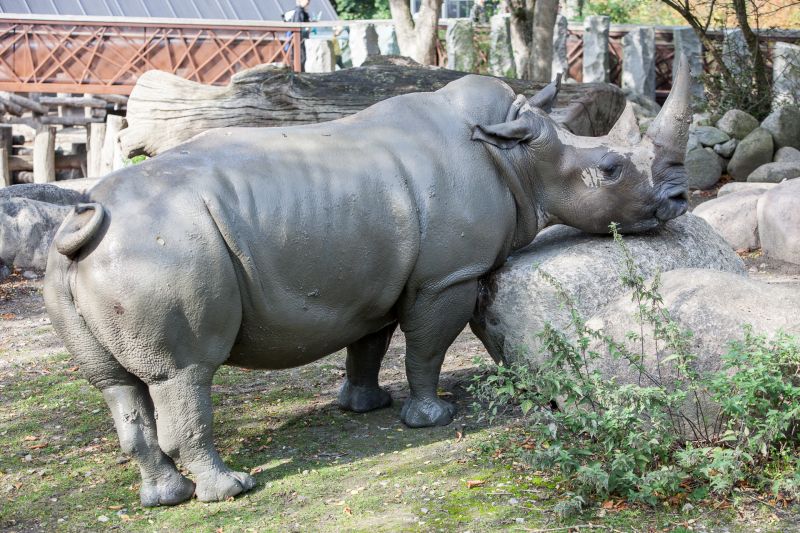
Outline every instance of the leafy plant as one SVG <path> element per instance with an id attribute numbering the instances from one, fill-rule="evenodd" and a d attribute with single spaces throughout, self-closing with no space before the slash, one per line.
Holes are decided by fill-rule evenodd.
<path id="1" fill-rule="evenodd" d="M 587 325 L 562 287 L 548 274 L 538 271 L 555 286 L 572 318 L 568 333 L 546 325 L 538 337 L 544 357 L 526 358 L 545 362 L 535 369 L 518 357 L 516 363 L 487 369 L 470 384 L 479 414 L 493 418 L 517 409 L 523 418 L 525 446 L 518 451 L 533 468 L 555 470 L 569 491 L 560 509 L 568 514 L 595 500 L 613 496 L 654 505 L 661 501 L 699 500 L 712 493 L 726 497 L 740 483 L 794 497 L 800 494 L 800 477 L 797 458 L 800 411 L 800 343 L 783 333 L 770 340 L 745 327 L 744 340 L 732 343 L 717 373 L 702 374 L 696 370 L 696 357 L 691 351 L 691 332 L 682 330 L 666 309 L 659 291 L 659 275 L 648 283 L 613 225 L 614 238 L 623 253 L 621 282 L 632 291 L 640 331 L 629 333 L 622 343 Z M 622 360 L 640 373 L 638 384 L 620 383 L 601 374 L 597 365 L 603 356 Z"/>

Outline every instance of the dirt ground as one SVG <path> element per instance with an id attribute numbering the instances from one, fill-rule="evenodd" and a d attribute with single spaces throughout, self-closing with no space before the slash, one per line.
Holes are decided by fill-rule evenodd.
<path id="1" fill-rule="evenodd" d="M 223 459 L 236 470 L 250 471 L 258 481 L 256 489 L 232 501 L 209 504 L 194 501 L 172 508 L 142 509 L 138 502 L 138 468 L 120 452 L 112 423 L 101 395 L 80 376 L 80 371 L 55 335 L 44 308 L 41 279 L 26 279 L 18 272 L 0 283 L 0 450 L 0 531 L 79 531 L 111 529 L 129 531 L 432 531 L 569 531 L 572 526 L 611 531 L 738 531 L 757 532 L 798 530 L 791 511 L 745 497 L 729 508 L 661 509 L 627 506 L 609 511 L 597 506 L 566 522 L 552 511 L 562 494 L 556 480 L 503 457 L 496 438 L 517 428 L 518 421 L 510 417 L 490 424 L 478 417 L 466 387 L 480 369 L 476 360 L 490 361 L 482 345 L 468 330 L 462 333 L 446 355 L 439 394 L 458 405 L 459 415 L 449 427 L 409 430 L 399 422 L 399 410 L 408 393 L 404 369 L 403 335 L 395 335 L 381 372 L 381 380 L 396 400 L 391 408 L 360 415 L 339 411 L 334 398 L 345 372 L 342 352 L 301 368 L 271 372 L 221 368 L 214 385 L 215 439 Z M 746 259 L 764 281 L 798 282 L 799 271 L 755 257 Z"/>

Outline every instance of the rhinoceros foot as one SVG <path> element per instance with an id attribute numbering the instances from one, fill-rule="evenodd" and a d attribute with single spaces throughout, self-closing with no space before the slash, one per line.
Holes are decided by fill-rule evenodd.
<path id="1" fill-rule="evenodd" d="M 164 477 L 162 477 L 155 481 L 143 480 L 140 490 L 140 499 L 143 507 L 153 507 L 161 505 L 176 505 L 190 499 L 195 491 L 195 484 L 190 480 L 176 472 L 171 472 Z"/>
<path id="2" fill-rule="evenodd" d="M 343 384 L 338 395 L 338 400 L 339 406 L 343 409 L 359 413 L 365 412 L 390 406 L 392 403 L 392 396 L 384 389 L 380 387 L 355 386 L 347 379 Z"/>
<path id="3" fill-rule="evenodd" d="M 251 476 L 242 472 L 212 470 L 212 471 L 205 472 L 197 477 L 197 487 L 195 493 L 199 501 L 207 502 L 214 501 L 223 501 L 230 497 L 235 496 L 251 489 L 256 485 L 256 480 Z"/>
<path id="4" fill-rule="evenodd" d="M 456 411 L 455 405 L 438 398 L 420 398 L 422 399 L 409 398 L 405 403 L 401 411 L 401 420 L 408 426 L 413 428 L 418 427 L 440 426 L 449 424 L 454 418 Z"/>

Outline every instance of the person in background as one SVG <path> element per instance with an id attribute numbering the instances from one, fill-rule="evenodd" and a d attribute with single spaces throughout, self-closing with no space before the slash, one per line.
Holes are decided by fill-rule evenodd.
<path id="1" fill-rule="evenodd" d="M 310 16 L 306 10 L 311 0 L 296 0 L 296 8 L 284 15 L 284 19 L 288 22 L 299 23 L 306 23 L 310 21 Z M 307 39 L 309 35 L 309 30 L 305 27 L 301 32 L 300 36 L 301 38 L 300 50 L 301 58 L 301 69 L 304 70 L 306 54 L 305 47 L 305 39 Z"/>
<path id="2" fill-rule="evenodd" d="M 485 0 L 474 0 L 474 2 L 470 12 L 470 19 L 473 23 L 480 24 L 486 24 L 488 23 L 486 11 L 485 6 Z"/>

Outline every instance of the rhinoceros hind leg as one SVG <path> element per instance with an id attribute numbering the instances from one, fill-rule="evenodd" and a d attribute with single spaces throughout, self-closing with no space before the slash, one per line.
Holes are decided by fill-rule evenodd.
<path id="1" fill-rule="evenodd" d="M 338 397 L 338 402 L 341 408 L 360 413 L 390 406 L 392 402 L 391 395 L 384 389 L 379 386 L 378 377 L 382 360 L 388 349 L 391 338 L 398 323 L 393 323 L 379 331 L 366 336 L 347 347 L 347 356 L 346 363 L 347 377 L 340 390 Z"/>
<path id="2" fill-rule="evenodd" d="M 132 456 L 140 466 L 142 481 L 140 489 L 141 504 L 146 508 L 161 505 L 174 505 L 190 499 L 194 493 L 194 483 L 180 474 L 172 460 L 163 453 L 158 443 L 153 406 L 145 385 L 129 374 L 130 384 L 111 386 L 103 389 L 103 395 L 112 413 L 122 450 Z"/>
<path id="3" fill-rule="evenodd" d="M 457 410 L 454 405 L 438 398 L 437 389 L 441 369 L 446 351 L 468 322 L 473 312 L 477 295 L 477 281 L 466 281 L 437 293 L 419 292 L 415 302 L 402 314 L 400 324 L 406 336 L 406 372 L 410 388 L 410 396 L 401 410 L 401 419 L 408 427 L 422 427 L 448 425 L 453 419 Z"/>
<path id="4" fill-rule="evenodd" d="M 193 366 L 179 369 L 176 375 L 165 381 L 150 384 L 150 393 L 156 408 L 159 445 L 163 451 L 186 466 L 194 476 L 196 484 L 195 493 L 199 501 L 221 501 L 255 487 L 255 479 L 246 473 L 232 471 L 223 462 L 213 444 L 213 418 L 210 388 L 214 370 Z"/>

